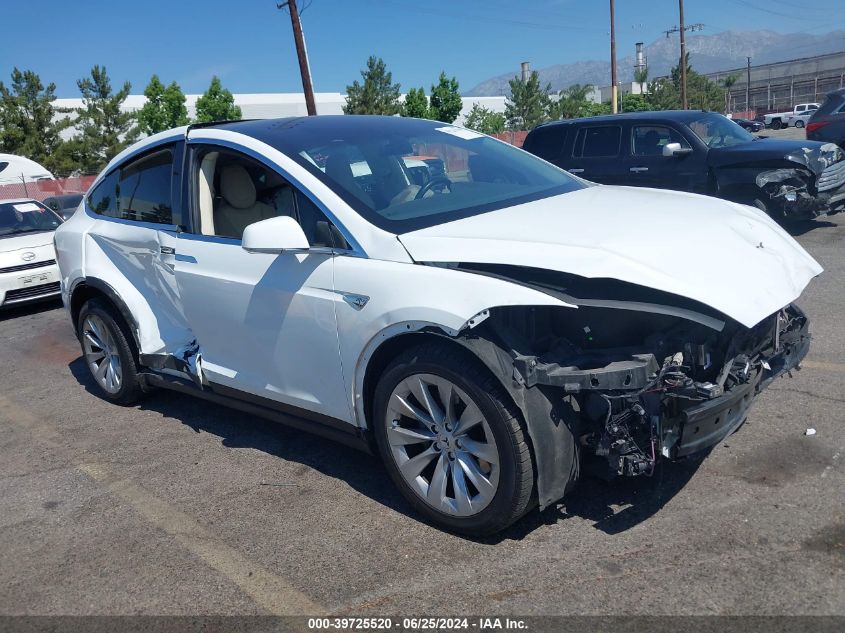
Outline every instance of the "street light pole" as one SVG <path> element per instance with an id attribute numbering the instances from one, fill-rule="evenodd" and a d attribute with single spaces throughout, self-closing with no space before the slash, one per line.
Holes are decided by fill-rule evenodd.
<path id="1" fill-rule="evenodd" d="M 295 43 L 299 64 L 307 112 L 310 117 L 317 114 L 306 48 L 298 10 L 295 0 L 289 0 L 286 2 L 276 4 L 279 10 L 287 7 L 290 15 Z"/>
<path id="2" fill-rule="evenodd" d="M 611 57 L 611 79 L 612 83 L 611 88 L 612 113 L 618 113 L 617 98 L 617 63 L 616 50 L 615 27 L 615 0 L 610 0 L 610 35 Z"/>

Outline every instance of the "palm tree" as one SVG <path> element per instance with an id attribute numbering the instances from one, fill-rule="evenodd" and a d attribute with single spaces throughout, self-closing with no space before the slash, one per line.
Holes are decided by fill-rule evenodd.
<path id="1" fill-rule="evenodd" d="M 634 81 L 639 84 L 641 93 L 644 93 L 644 87 L 648 79 L 648 68 L 644 66 L 635 69 L 634 74 Z"/>
<path id="2" fill-rule="evenodd" d="M 738 79 L 739 76 L 734 74 L 726 77 L 722 79 L 722 84 L 725 90 L 725 113 L 730 112 L 730 97 L 731 89 Z"/>

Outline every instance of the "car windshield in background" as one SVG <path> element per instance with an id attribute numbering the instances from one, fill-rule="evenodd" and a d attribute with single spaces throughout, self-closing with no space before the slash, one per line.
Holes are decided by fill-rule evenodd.
<path id="1" fill-rule="evenodd" d="M 561 194 L 588 186 L 559 169 L 516 148 L 472 131 L 437 122 L 398 118 L 353 116 L 315 122 L 302 119 L 285 123 L 267 141 L 308 169 L 371 223 L 385 230 L 402 233 L 521 203 Z"/>
<path id="2" fill-rule="evenodd" d="M 83 195 L 82 193 L 74 195 L 66 195 L 59 199 L 60 208 L 64 211 L 69 210 L 76 209 L 79 205 L 82 199 Z"/>
<path id="3" fill-rule="evenodd" d="M 0 237 L 4 237 L 24 233 L 55 230 L 61 223 L 60 218 L 44 206 L 34 201 L 24 201 L 26 202 L 0 203 Z"/>
<path id="4" fill-rule="evenodd" d="M 734 122 L 721 115 L 711 113 L 688 123 L 688 126 L 698 138 L 710 148 L 724 147 L 752 141 L 756 138 Z"/>

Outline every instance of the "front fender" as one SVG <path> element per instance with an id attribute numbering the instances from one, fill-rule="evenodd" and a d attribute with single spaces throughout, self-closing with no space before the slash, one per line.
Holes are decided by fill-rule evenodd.
<path id="1" fill-rule="evenodd" d="M 356 426 L 367 428 L 363 387 L 368 365 L 375 351 L 388 340 L 401 334 L 430 329 L 451 338 L 483 321 L 486 311 L 493 307 L 513 305 L 576 307 L 548 294 L 507 281 L 442 267 L 375 260 L 353 257 L 338 257 L 335 261 L 335 291 L 341 295 L 362 299 L 336 302 L 340 354 L 345 383 L 350 395 Z"/>

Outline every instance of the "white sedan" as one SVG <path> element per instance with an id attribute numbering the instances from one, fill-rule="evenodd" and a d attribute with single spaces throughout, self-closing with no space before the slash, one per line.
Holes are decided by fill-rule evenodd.
<path id="1" fill-rule="evenodd" d="M 53 244 L 54 231 L 62 222 L 60 217 L 44 205 L 32 199 L 0 200 L 0 307 L 7 307 L 23 303 L 56 297 L 60 294 L 59 277 Z"/>
<path id="2" fill-rule="evenodd" d="M 87 364 L 104 397 L 119 404 L 133 403 L 151 387 L 172 389 L 306 429 L 380 455 L 392 480 L 421 515 L 448 529 L 476 535 L 500 531 L 535 506 L 546 507 L 561 498 L 576 482 L 582 459 L 598 460 L 611 476 L 650 475 L 661 459 L 675 460 L 710 449 L 742 425 L 754 398 L 771 380 L 797 365 L 809 349 L 808 319 L 793 303 L 822 268 L 785 232 L 760 210 L 713 198 L 669 191 L 593 185 L 521 150 L 470 130 L 435 122 L 396 117 L 322 116 L 220 123 L 175 129 L 147 138 L 117 156 L 97 178 L 80 209 L 55 233 L 63 296 Z"/>

